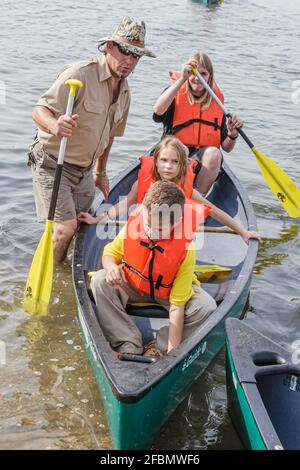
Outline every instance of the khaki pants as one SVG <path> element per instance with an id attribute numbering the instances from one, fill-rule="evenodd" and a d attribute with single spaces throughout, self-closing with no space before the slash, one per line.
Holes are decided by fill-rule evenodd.
<path id="1" fill-rule="evenodd" d="M 127 303 L 140 302 L 151 302 L 150 296 L 141 294 L 131 287 L 129 283 L 123 288 L 116 288 L 109 285 L 105 280 L 106 274 L 103 269 L 93 275 L 91 282 L 92 291 L 96 302 L 98 313 L 98 319 L 104 333 L 112 348 L 119 352 L 125 353 L 142 354 L 143 350 L 142 336 L 133 319 L 125 310 Z M 185 304 L 183 340 L 190 335 L 203 323 L 216 308 L 216 304 L 213 298 L 200 287 L 194 286 L 195 295 Z M 157 332 L 156 345 L 158 350 L 162 353 L 167 353 L 169 327 L 163 327 Z M 170 305 L 168 301 L 156 299 L 156 301 L 168 310 Z"/>
<path id="2" fill-rule="evenodd" d="M 55 221 L 65 221 L 74 219 L 81 211 L 85 212 L 89 210 L 94 200 L 95 189 L 92 172 L 92 167 L 86 168 L 64 162 L 54 218 Z M 36 163 L 32 166 L 33 180 L 33 185 L 36 207 L 37 217 L 39 222 L 43 222 L 47 220 L 50 203 L 52 195 L 55 171 L 57 162 L 44 151 L 40 143 L 38 141 L 32 150 Z"/>

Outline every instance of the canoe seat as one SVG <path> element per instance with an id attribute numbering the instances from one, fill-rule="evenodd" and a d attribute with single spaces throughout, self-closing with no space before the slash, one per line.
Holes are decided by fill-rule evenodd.
<path id="1" fill-rule="evenodd" d="M 126 310 L 129 315 L 132 315 L 138 317 L 164 318 L 168 318 L 169 315 L 167 310 L 160 306 L 160 305 L 153 303 L 152 303 L 147 305 L 147 304 L 142 305 L 138 304 L 129 304 L 126 306 Z"/>

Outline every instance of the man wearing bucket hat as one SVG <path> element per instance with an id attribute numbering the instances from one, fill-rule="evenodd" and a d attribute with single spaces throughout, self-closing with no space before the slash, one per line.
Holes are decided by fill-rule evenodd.
<path id="1" fill-rule="evenodd" d="M 52 86 L 42 96 L 33 110 L 33 118 L 38 128 L 37 138 L 30 147 L 29 161 L 32 165 L 34 190 L 38 221 L 46 221 L 51 197 L 60 141 L 63 136 L 68 138 L 60 187 L 56 206 L 53 236 L 55 262 L 62 261 L 65 257 L 68 247 L 77 228 L 77 215 L 82 211 L 87 211 L 92 203 L 96 186 L 103 192 L 104 196 L 108 196 L 109 186 L 106 170 L 107 161 L 114 138 L 124 134 L 130 103 L 130 93 L 127 78 L 133 71 L 142 56 L 156 57 L 145 46 L 145 23 L 125 16 L 112 35 L 100 39 L 98 48 L 103 54 L 96 58 L 82 61 L 65 66 Z M 69 91 L 64 81 L 72 78 L 80 80 L 85 86 L 77 90 L 73 110 L 73 115 L 69 118 L 65 113 Z"/>

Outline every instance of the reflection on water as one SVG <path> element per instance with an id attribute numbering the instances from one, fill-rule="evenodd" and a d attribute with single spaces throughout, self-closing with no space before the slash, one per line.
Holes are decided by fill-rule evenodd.
<path id="1" fill-rule="evenodd" d="M 21 343 L 21 355 L 25 368 L 18 380 L 18 384 L 13 383 L 13 390 L 20 390 L 20 382 L 25 382 L 21 389 L 28 389 L 26 393 L 14 391 L 9 399 L 9 409 L 15 408 L 16 412 L 13 417 L 19 436 L 19 446 L 23 448 L 36 448 L 38 439 L 38 447 L 49 449 L 82 449 L 109 448 L 111 445 L 104 420 L 102 407 L 94 378 L 87 361 L 79 330 L 73 293 L 71 289 L 71 276 L 70 267 L 68 266 L 56 273 L 55 281 L 53 287 L 55 294 L 50 314 L 44 318 L 29 317 L 16 328 L 16 335 Z M 0 436 L 1 447 L 14 447 L 14 433 L 11 441 L 7 436 Z"/>
<path id="2" fill-rule="evenodd" d="M 147 21 L 147 44 L 159 57 L 154 60 L 143 58 L 130 80 L 132 95 L 132 106 L 125 135 L 114 143 L 109 162 L 109 175 L 115 176 L 160 138 L 161 130 L 151 119 L 153 102 L 168 84 L 168 70 L 179 71 L 182 63 L 197 49 L 207 51 L 213 60 L 217 82 L 224 93 L 228 110 L 235 112 L 246 122 L 246 132 L 260 150 L 268 155 L 300 185 L 299 106 L 292 101 L 293 85 L 299 78 L 300 5 L 293 0 L 227 0 L 222 6 L 208 8 L 195 0 L 152 1 L 144 4 L 133 0 L 126 6 L 119 0 L 113 2 L 90 0 L 86 5 L 73 0 L 71 9 L 68 1 L 53 0 L 48 4 L 31 0 L 23 2 L 21 11 L 17 2 L 2 0 L 0 10 L 1 63 L 6 65 L 0 70 L 0 90 L 5 84 L 6 96 L 0 95 L 0 338 L 6 345 L 6 365 L 0 364 L 0 448 L 107 449 L 111 446 L 99 392 L 81 340 L 71 277 L 70 260 L 55 273 L 50 316 L 41 319 L 29 317 L 22 309 L 23 292 L 29 267 L 44 227 L 36 224 L 30 170 L 26 165 L 25 151 L 36 131 L 31 119 L 31 110 L 38 97 L 54 79 L 59 69 L 65 64 L 95 55 L 97 38 L 111 33 L 124 13 Z M 239 139 L 234 152 L 225 156 L 227 162 L 240 179 L 253 201 L 259 228 L 263 236 L 254 273 L 247 320 L 252 326 L 289 348 L 300 335 L 299 267 L 300 263 L 299 221 L 289 219 L 260 174 L 255 158 L 244 142 Z M 241 444 L 233 429 L 226 410 L 226 396 L 224 358 L 222 353 L 201 379 L 195 383 L 188 398 L 183 402 L 155 441 L 154 449 L 240 449 Z M 65 32 L 65 16 L 69 18 L 67 36 Z M 74 48 L 74 40 L 77 36 L 81 39 Z M 24 86 L 20 92 L 20 75 Z M 103 16 L 103 6 L 109 14 Z"/>
<path id="3" fill-rule="evenodd" d="M 14 447 L 15 432 L 19 433 L 18 447 L 51 449 L 110 448 L 111 444 L 103 417 L 103 409 L 93 374 L 87 361 L 76 315 L 76 307 L 71 287 L 71 273 L 70 266 L 66 264 L 56 272 L 53 288 L 55 294 L 49 315 L 43 318 L 29 317 L 17 326 L 15 334 L 18 339 L 18 368 L 23 370 L 15 371 L 15 375 L 7 379 L 13 383 L 8 385 L 12 393 L 6 395 L 7 404 L 0 411 L 6 425 L 5 435 L 0 433 L 0 448 Z"/>
<path id="4" fill-rule="evenodd" d="M 295 240 L 299 239 L 299 225 L 292 225 L 286 229 L 282 229 L 278 237 L 274 238 L 267 238 L 263 237 L 261 241 L 259 246 L 259 250 L 254 270 L 254 274 L 258 275 L 262 275 L 264 273 L 264 269 L 273 265 L 281 266 L 284 260 L 286 260 L 289 258 L 290 254 L 282 251 L 277 253 L 272 250 L 278 246 L 282 246 L 285 251 L 284 245 Z"/>

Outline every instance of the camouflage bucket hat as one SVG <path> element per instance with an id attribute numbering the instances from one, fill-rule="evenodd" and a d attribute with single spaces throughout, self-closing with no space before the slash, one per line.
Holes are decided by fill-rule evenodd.
<path id="1" fill-rule="evenodd" d="M 144 21 L 139 22 L 128 16 L 123 18 L 119 25 L 116 29 L 112 36 L 99 39 L 98 48 L 99 50 L 107 41 L 112 41 L 118 44 L 127 48 L 131 52 L 140 56 L 145 55 L 151 57 L 156 57 L 156 55 L 147 49 L 145 47 L 145 41 L 146 29 Z"/>

